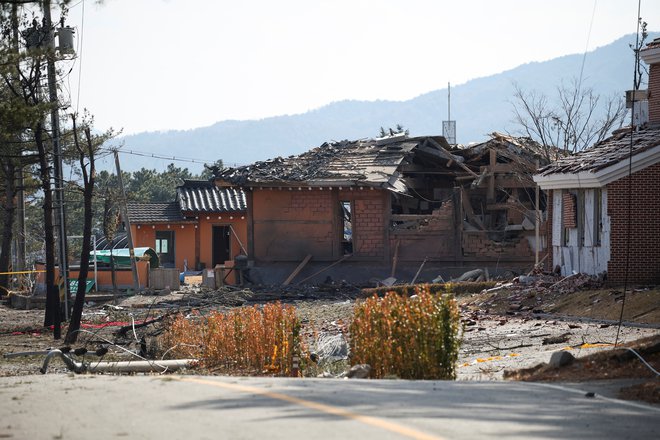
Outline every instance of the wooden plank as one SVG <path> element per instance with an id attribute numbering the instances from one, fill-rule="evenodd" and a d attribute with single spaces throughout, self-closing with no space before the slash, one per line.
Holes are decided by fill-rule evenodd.
<path id="1" fill-rule="evenodd" d="M 491 202 L 495 200 L 495 180 L 494 169 L 497 164 L 497 151 L 493 149 L 490 149 L 490 163 L 489 168 L 492 172 L 490 173 L 488 181 L 487 194 L 487 202 Z"/>
<path id="2" fill-rule="evenodd" d="M 294 278 L 295 278 L 311 259 L 313 255 L 309 254 L 303 259 L 303 260 L 289 276 L 281 285 L 285 286 L 289 285 Z"/>
<path id="3" fill-rule="evenodd" d="M 439 217 L 436 215 L 431 215 L 427 214 L 423 215 L 409 214 L 393 214 L 389 217 L 391 221 L 403 221 L 424 220 L 428 220 L 433 219 Z"/>
<path id="4" fill-rule="evenodd" d="M 400 241 L 400 239 L 397 239 L 395 247 L 394 255 L 392 263 L 392 267 L 390 277 L 392 278 L 395 276 L 396 268 L 398 260 L 398 256 Z"/>
<path id="5" fill-rule="evenodd" d="M 410 285 L 414 285 L 423 269 L 425 265 L 428 260 L 428 257 L 425 257 L 414 277 L 411 282 Z"/>
<path id="6" fill-rule="evenodd" d="M 480 219 L 475 216 L 474 212 L 469 199 L 469 194 L 465 188 L 461 188 L 462 194 L 462 204 L 465 211 L 469 220 L 471 221 L 482 230 L 486 229 Z"/>
<path id="7" fill-rule="evenodd" d="M 345 255 L 340 259 L 336 261 L 328 266 L 322 269 L 321 269 L 308 277 L 298 282 L 297 285 L 299 285 L 308 280 L 322 273 L 349 258 L 353 255 L 352 254 L 349 254 Z"/>
<path id="8" fill-rule="evenodd" d="M 437 150 L 431 148 L 425 147 L 418 147 L 421 151 L 438 156 L 444 158 L 448 160 L 455 160 L 455 157 L 441 146 L 440 144 L 431 138 L 427 138 L 428 142 L 432 144 Z M 460 161 L 456 161 L 456 164 L 474 177 L 478 177 L 478 175 L 464 164 Z"/>

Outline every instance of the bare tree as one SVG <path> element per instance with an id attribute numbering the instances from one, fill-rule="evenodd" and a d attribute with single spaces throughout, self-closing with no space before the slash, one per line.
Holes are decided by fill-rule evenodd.
<path id="1" fill-rule="evenodd" d="M 524 91 L 518 84 L 514 85 L 515 89 L 513 106 L 514 120 L 520 127 L 522 134 L 540 143 L 548 160 L 556 160 L 560 153 L 575 153 L 605 139 L 612 130 L 622 126 L 626 111 L 623 99 L 615 97 L 603 98 L 590 88 L 582 88 L 577 80 L 567 84 L 558 85 L 555 99 L 551 102 L 547 95 L 533 91 Z"/>
<path id="2" fill-rule="evenodd" d="M 89 268 L 89 258 L 91 247 L 92 225 L 93 216 L 92 201 L 94 192 L 95 172 L 95 147 L 93 143 L 89 125 L 85 124 L 83 131 L 85 136 L 85 149 L 80 144 L 76 120 L 76 116 L 72 114 L 72 128 L 75 148 L 78 154 L 79 163 L 82 176 L 84 208 L 84 214 L 82 248 L 80 258 L 80 266 L 78 280 L 77 292 L 68 330 L 65 340 L 68 343 L 75 343 L 78 335 L 86 293 L 86 285 Z"/>

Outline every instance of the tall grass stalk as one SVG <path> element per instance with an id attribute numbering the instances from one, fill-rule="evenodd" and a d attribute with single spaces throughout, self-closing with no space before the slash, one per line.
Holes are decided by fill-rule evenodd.
<path id="1" fill-rule="evenodd" d="M 417 287 L 416 295 L 409 297 L 390 292 L 382 298 L 374 296 L 356 305 L 350 331 L 351 363 L 366 363 L 372 366 L 371 375 L 375 378 L 394 376 L 407 379 L 455 379 L 460 339 L 459 335 L 460 323 L 459 311 L 455 300 L 451 294 L 431 294 L 427 286 Z"/>

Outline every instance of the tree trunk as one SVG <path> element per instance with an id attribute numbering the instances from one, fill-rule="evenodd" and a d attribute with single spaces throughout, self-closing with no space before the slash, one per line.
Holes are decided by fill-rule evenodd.
<path id="1" fill-rule="evenodd" d="M 14 201 L 16 193 L 16 179 L 15 166 L 11 159 L 0 161 L 2 167 L 5 184 L 5 204 L 3 208 L 3 228 L 2 241 L 0 249 L 0 296 L 9 289 L 10 275 L 5 273 L 10 271 L 12 234 L 16 207 Z"/>
<path id="2" fill-rule="evenodd" d="M 10 157 L 5 160 L 0 161 L 0 166 L 2 166 L 3 175 L 5 182 L 5 199 L 2 241 L 0 248 L 0 297 L 9 289 L 10 275 L 4 273 L 10 272 L 10 266 L 11 244 L 13 232 L 13 225 L 15 217 L 15 205 L 14 201 L 16 193 L 16 182 L 15 165 Z M 18 4 L 12 4 L 11 17 L 11 47 L 14 53 L 18 53 L 19 36 L 18 31 Z"/>
<path id="3" fill-rule="evenodd" d="M 46 272 L 45 276 L 46 290 L 46 307 L 44 321 L 44 327 L 54 325 L 54 339 L 61 339 L 61 319 L 59 290 L 55 283 L 55 249 L 53 211 L 53 199 L 51 185 L 51 174 L 46 149 L 43 140 L 43 127 L 40 122 L 35 129 L 35 141 L 38 150 L 39 160 L 40 175 L 44 201 L 43 205 L 44 213 L 44 221 Z"/>
<path id="4" fill-rule="evenodd" d="M 80 163 L 83 175 L 84 193 L 83 191 L 84 209 L 84 214 L 82 248 L 80 258 L 80 266 L 76 296 L 65 341 L 70 344 L 75 343 L 79 333 L 81 318 L 85 299 L 87 278 L 89 271 L 89 264 L 91 248 L 91 243 L 93 212 L 92 203 L 94 188 L 94 178 L 95 172 L 93 148 L 89 128 L 85 129 L 86 140 L 87 144 L 87 154 L 90 168 L 89 173 L 86 172 L 84 161 L 85 155 L 79 145 L 76 123 L 74 117 L 73 122 L 74 141 L 79 152 L 80 156 Z"/>

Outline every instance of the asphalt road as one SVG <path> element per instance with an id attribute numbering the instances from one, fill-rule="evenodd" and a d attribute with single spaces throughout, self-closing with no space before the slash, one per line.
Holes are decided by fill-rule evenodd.
<path id="1" fill-rule="evenodd" d="M 372 380 L 242 378 L 187 376 L 82 376 L 50 374 L 44 376 L 0 377 L 0 438 L 25 439 L 293 439 L 484 439 L 488 438 L 553 439 L 656 439 L 660 428 L 660 408 L 600 397 L 586 397 L 583 391 L 547 385 L 512 382 L 473 382 Z"/>

